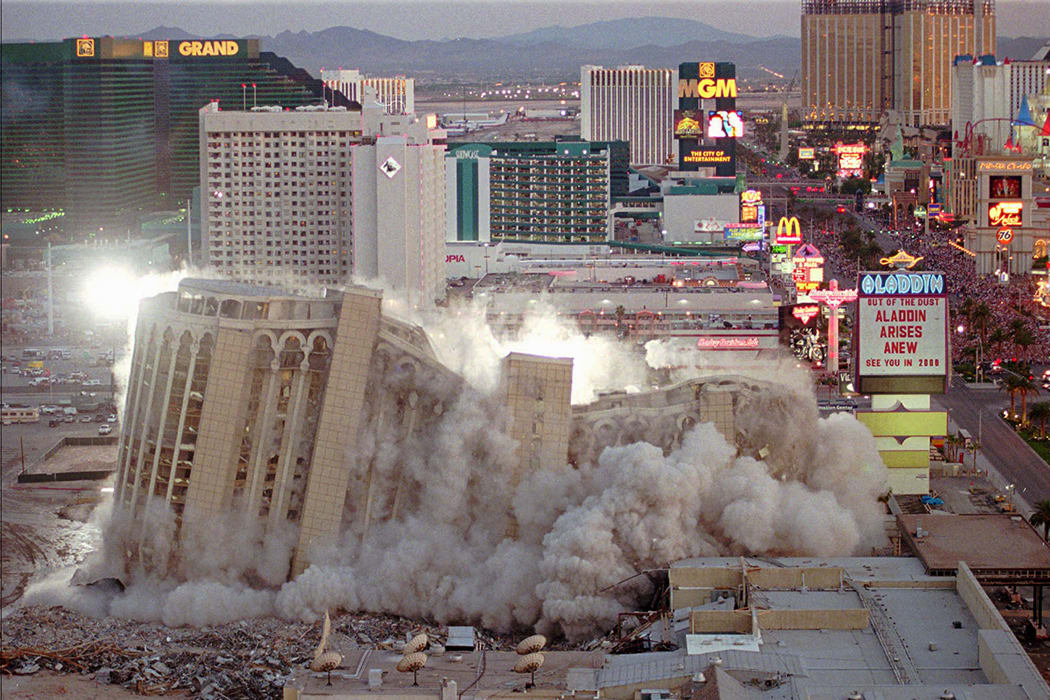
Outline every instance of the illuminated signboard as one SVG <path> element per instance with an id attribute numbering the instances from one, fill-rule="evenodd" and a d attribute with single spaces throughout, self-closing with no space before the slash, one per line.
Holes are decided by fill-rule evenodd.
<path id="1" fill-rule="evenodd" d="M 760 205 L 763 201 L 761 190 L 749 189 L 740 193 L 740 199 L 742 203 Z"/>
<path id="2" fill-rule="evenodd" d="M 740 223 L 732 223 L 724 225 L 724 234 L 726 240 L 745 240 L 749 241 L 760 240 L 764 237 L 764 228 L 756 224 Z"/>
<path id="3" fill-rule="evenodd" d="M 725 98 L 737 98 L 737 89 L 735 79 L 731 78 L 727 79 L 722 78 L 716 79 L 712 78 L 688 79 L 679 79 L 679 98 L 695 98 L 702 99 Z M 701 67 L 714 64 L 700 64 Z"/>
<path id="4" fill-rule="evenodd" d="M 735 138 L 744 136 L 744 130 L 743 121 L 739 112 L 732 110 L 718 110 L 708 112 L 708 121 L 707 136 L 710 138 Z"/>
<path id="5" fill-rule="evenodd" d="M 1023 201 L 1013 201 L 1011 202 L 998 202 L 993 204 L 989 204 L 988 213 L 988 226 L 993 228 L 1012 227 L 1016 228 L 1022 226 Z"/>
<path id="6" fill-rule="evenodd" d="M 855 302 L 858 296 L 857 290 L 829 289 L 822 290 L 818 289 L 809 293 L 809 297 L 834 309 L 845 303 Z"/>
<path id="7" fill-rule="evenodd" d="M 996 235 L 998 243 L 1002 245 L 1009 245 L 1012 241 L 1014 237 L 1012 229 L 1008 228 L 998 230 Z"/>
<path id="8" fill-rule="evenodd" d="M 1033 167 L 1032 161 L 978 161 L 978 171 L 1031 171 Z"/>
<path id="9" fill-rule="evenodd" d="M 75 46 L 77 58 L 89 58 L 95 56 L 95 46 L 94 39 L 87 38 L 76 39 Z"/>
<path id="10" fill-rule="evenodd" d="M 792 315 L 805 325 L 820 311 L 820 307 L 817 305 L 796 305 L 792 310 Z"/>
<path id="11" fill-rule="evenodd" d="M 858 390 L 863 393 L 944 393 L 948 374 L 948 324 L 949 318 L 944 274 L 939 272 L 862 272 L 858 286 L 859 302 L 856 335 Z"/>
<path id="12" fill-rule="evenodd" d="M 864 155 L 871 149 L 863 143 L 849 144 L 837 143 L 832 150 L 838 156 L 839 166 L 838 174 L 842 177 L 859 176 L 863 169 L 863 163 Z"/>
<path id="13" fill-rule="evenodd" d="M 816 290 L 823 281 L 823 267 L 825 259 L 817 248 L 810 244 L 803 244 L 791 259 L 793 269 L 792 278 L 798 291 L 805 292 Z"/>
<path id="14" fill-rule="evenodd" d="M 698 338 L 697 347 L 700 350 L 730 350 L 753 349 L 759 348 L 760 340 L 758 337 L 750 336 L 702 336 Z"/>
<path id="15" fill-rule="evenodd" d="M 815 148 L 811 147 L 799 147 L 798 152 L 798 158 L 801 160 L 811 160 L 815 159 Z"/>
<path id="16" fill-rule="evenodd" d="M 735 136 L 742 133 L 742 122 L 736 108 L 736 69 L 734 64 L 721 62 L 689 62 L 678 64 L 679 85 L 677 109 L 684 119 L 679 123 L 676 119 L 678 134 L 678 166 L 681 171 L 696 171 L 702 168 L 713 168 L 717 177 L 735 177 Z M 700 131 L 696 134 L 694 121 L 700 124 Z M 719 118 L 711 119 L 716 113 Z"/>
<path id="17" fill-rule="evenodd" d="M 1022 176 L 1016 175 L 995 175 L 989 177 L 989 198 L 994 199 L 1021 198 Z"/>
<path id="18" fill-rule="evenodd" d="M 687 110 L 681 109 L 674 111 L 674 138 L 678 139 L 685 138 L 698 138 L 703 136 L 704 132 L 704 118 L 702 112 L 695 110 Z"/>
<path id="19" fill-rule="evenodd" d="M 761 191 L 752 189 L 741 192 L 740 197 L 741 206 L 740 215 L 740 222 L 745 223 L 755 223 L 764 224 L 764 215 L 760 221 L 759 211 L 762 207 L 762 195 Z"/>
<path id="20" fill-rule="evenodd" d="M 799 221 L 797 217 L 781 217 L 778 223 L 774 241 L 779 244 L 797 244 L 802 242 L 802 235 Z"/>
<path id="21" fill-rule="evenodd" d="M 192 41 L 181 41 L 177 43 L 177 53 L 181 56 L 192 57 L 237 56 L 240 52 L 240 46 L 237 41 L 229 40 L 210 40 L 200 41 L 194 40 Z"/>
<path id="22" fill-rule="evenodd" d="M 682 158 L 683 163 L 701 166 L 708 166 L 733 163 L 733 156 L 727 149 L 719 148 L 697 148 L 686 151 Z"/>

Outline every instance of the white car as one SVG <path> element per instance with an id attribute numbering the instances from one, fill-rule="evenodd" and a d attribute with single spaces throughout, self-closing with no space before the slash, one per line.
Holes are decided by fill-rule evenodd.
<path id="1" fill-rule="evenodd" d="M 108 424 L 101 424 L 98 429 L 98 433 L 100 436 L 105 435 L 109 435 L 112 431 L 112 427 Z"/>

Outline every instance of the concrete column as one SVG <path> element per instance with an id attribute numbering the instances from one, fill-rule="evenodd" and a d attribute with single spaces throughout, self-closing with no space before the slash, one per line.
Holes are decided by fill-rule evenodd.
<path id="1" fill-rule="evenodd" d="M 252 447 L 248 468 L 247 511 L 251 518 L 258 515 L 266 476 L 265 453 L 263 446 L 267 444 L 271 437 L 271 433 L 276 415 L 277 397 L 281 386 L 280 363 L 276 354 L 274 359 L 271 363 L 263 398 L 259 410 L 261 417 L 257 414 L 254 425 Z"/>
<path id="2" fill-rule="evenodd" d="M 179 419 L 176 431 L 171 470 L 165 497 L 165 502 L 170 505 L 177 471 L 186 417 L 197 357 L 200 347 L 200 341 L 195 338 L 191 341 L 189 350 L 190 355 L 185 382 L 183 397 L 180 408 Z"/>
<path id="3" fill-rule="evenodd" d="M 300 433 L 300 428 L 305 410 L 306 399 L 309 380 L 309 352 L 305 352 L 305 357 L 294 377 L 289 404 L 289 411 L 286 416 L 284 432 L 281 443 L 281 451 L 273 487 L 268 519 L 270 524 L 278 524 L 284 517 L 290 497 L 288 490 L 295 467 L 295 457 L 299 441 L 297 437 Z"/>
<path id="4" fill-rule="evenodd" d="M 162 448 L 162 442 L 168 418 L 167 409 L 170 400 L 174 377 L 175 367 L 178 354 L 178 347 L 170 355 L 169 363 L 162 402 L 163 408 L 158 423 L 155 440 L 155 450 L 150 473 L 150 481 L 144 503 L 148 502 L 154 491 Z M 172 468 L 176 458 L 173 450 Z M 147 522 L 143 518 L 143 530 Z"/>
<path id="5" fill-rule="evenodd" d="M 126 500 L 126 484 L 128 472 L 130 466 L 131 446 L 134 442 L 137 411 L 140 400 L 143 383 L 142 374 L 145 358 L 149 350 L 149 344 L 140 345 L 140 338 L 136 338 L 136 350 L 133 356 L 132 367 L 129 380 L 129 387 L 133 385 L 136 387 L 134 398 L 125 408 L 124 432 L 127 438 L 126 445 L 122 435 L 119 459 L 119 468 L 116 495 L 117 503 L 124 504 Z M 148 333 L 144 330 L 142 334 L 144 336 Z"/>
<path id="6" fill-rule="evenodd" d="M 139 411 L 136 405 L 136 411 L 141 417 L 141 434 L 137 456 L 131 500 L 129 505 L 133 512 L 138 501 L 140 477 L 146 444 L 146 434 L 148 430 L 150 413 L 152 408 L 153 399 L 156 393 L 156 384 L 160 363 L 160 353 L 164 343 L 163 332 L 154 349 L 152 360 L 153 367 L 152 374 L 149 384 L 149 393 L 144 410 Z"/>

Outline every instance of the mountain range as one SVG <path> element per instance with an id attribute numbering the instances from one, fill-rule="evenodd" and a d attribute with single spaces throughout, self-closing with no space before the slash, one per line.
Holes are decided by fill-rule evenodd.
<path id="1" fill-rule="evenodd" d="M 738 77 L 760 79 L 776 72 L 789 79 L 798 72 L 800 61 L 800 39 L 786 36 L 756 37 L 727 32 L 705 23 L 677 18 L 648 17 L 603 21 L 571 27 L 554 26 L 506 36 L 480 39 L 405 40 L 353 27 L 339 26 L 317 31 L 281 32 L 271 37 L 261 36 L 262 50 L 273 51 L 316 75 L 319 68 L 356 68 L 369 75 L 406 74 L 427 82 L 450 80 L 539 78 L 563 80 L 578 79 L 581 64 L 606 65 L 642 64 L 651 67 L 676 67 L 679 63 L 692 60 L 728 61 L 737 64 Z M 1030 37 L 1000 38 L 997 52 L 1000 57 L 1029 58 L 1046 39 Z M 175 39 L 198 38 L 176 27 L 159 27 L 141 35 L 145 39 Z M 228 34 L 208 38 L 238 38 Z"/>

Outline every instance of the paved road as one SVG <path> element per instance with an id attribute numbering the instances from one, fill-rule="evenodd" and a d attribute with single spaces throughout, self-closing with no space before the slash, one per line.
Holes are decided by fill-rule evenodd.
<path id="1" fill-rule="evenodd" d="M 949 394 L 935 398 L 936 402 L 951 412 L 951 417 L 958 426 L 967 430 L 976 438 L 981 437 L 983 454 L 1008 481 L 1015 484 L 1017 493 L 1030 504 L 1043 499 L 1050 499 L 1050 467 L 1016 435 L 1012 428 L 999 418 L 999 413 L 1010 401 L 1006 394 L 996 389 L 969 389 L 962 381 L 955 379 Z"/>

